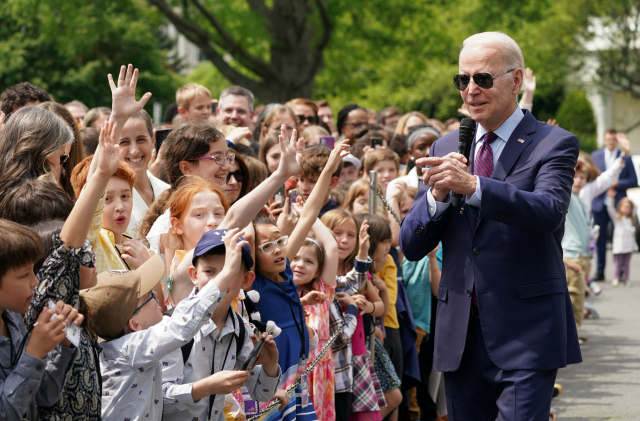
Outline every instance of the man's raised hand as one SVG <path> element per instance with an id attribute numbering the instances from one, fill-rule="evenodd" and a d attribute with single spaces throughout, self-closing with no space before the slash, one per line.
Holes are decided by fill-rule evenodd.
<path id="1" fill-rule="evenodd" d="M 470 196 L 475 193 L 476 185 L 476 178 L 469 173 L 469 169 L 467 165 L 467 158 L 458 153 L 453 152 L 443 157 L 429 157 L 416 160 L 416 165 L 427 166 L 431 168 L 423 168 L 423 184 L 431 186 L 433 198 L 440 202 L 443 201 L 449 192 L 452 191 Z"/>

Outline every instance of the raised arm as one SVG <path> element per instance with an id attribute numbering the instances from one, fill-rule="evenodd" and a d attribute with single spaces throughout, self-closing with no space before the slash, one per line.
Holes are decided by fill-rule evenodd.
<path id="1" fill-rule="evenodd" d="M 279 188 L 292 176 L 296 174 L 299 168 L 299 164 L 304 146 L 303 139 L 298 139 L 296 129 L 293 130 L 290 139 L 285 125 L 282 125 L 279 140 L 279 144 L 281 152 L 280 160 L 278 169 L 268 178 L 257 187 L 235 203 L 229 210 L 225 218 L 220 225 L 219 229 L 235 227 L 243 227 L 247 226 Z"/>
<path id="2" fill-rule="evenodd" d="M 108 121 L 100 131 L 99 140 L 99 147 L 94 156 L 95 172 L 80 195 L 60 233 L 60 238 L 66 248 L 70 247 L 77 248 L 81 247 L 87 237 L 98 204 L 105 191 L 108 181 L 117 168 L 118 160 L 117 124 L 113 121 Z"/>
<path id="3" fill-rule="evenodd" d="M 333 234 L 317 217 L 312 228 L 317 240 L 323 245 L 325 254 L 324 259 L 324 266 L 321 275 L 323 282 L 329 286 L 333 287 L 336 283 L 336 277 L 338 269 L 338 262 L 339 258 L 338 253 L 338 247 L 337 242 Z"/>
<path id="4" fill-rule="evenodd" d="M 348 138 L 336 144 L 331 153 L 327 163 L 303 208 L 302 213 L 296 226 L 289 239 L 287 250 L 288 257 L 291 261 L 295 257 L 304 241 L 309 231 L 315 222 L 322 207 L 331 179 L 332 175 L 337 169 L 343 157 L 349 153 L 345 150 L 349 147 Z"/>

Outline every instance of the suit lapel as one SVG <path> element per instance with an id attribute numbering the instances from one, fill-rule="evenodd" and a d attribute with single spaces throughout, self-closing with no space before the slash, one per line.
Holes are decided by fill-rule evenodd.
<path id="1" fill-rule="evenodd" d="M 491 178 L 497 180 L 504 181 L 520 155 L 533 139 L 529 135 L 535 132 L 536 120 L 531 114 L 525 111 L 525 115 L 510 137 L 505 146 L 495 167 Z"/>

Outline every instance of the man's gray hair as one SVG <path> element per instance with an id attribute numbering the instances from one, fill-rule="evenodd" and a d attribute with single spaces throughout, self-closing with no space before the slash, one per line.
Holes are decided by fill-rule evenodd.
<path id="1" fill-rule="evenodd" d="M 483 45 L 496 47 L 502 51 L 504 55 L 505 63 L 508 67 L 503 71 L 520 68 L 524 70 L 524 58 L 521 50 L 517 43 L 512 38 L 505 34 L 500 32 L 486 32 L 473 35 L 467 38 L 463 43 L 461 53 L 466 47 L 479 46 Z"/>
<path id="2" fill-rule="evenodd" d="M 233 86 L 223 90 L 220 94 L 219 99 L 218 107 L 222 108 L 224 98 L 228 95 L 234 95 L 243 96 L 247 99 L 249 106 L 250 111 L 254 111 L 254 96 L 252 92 L 245 88 L 240 86 Z"/>

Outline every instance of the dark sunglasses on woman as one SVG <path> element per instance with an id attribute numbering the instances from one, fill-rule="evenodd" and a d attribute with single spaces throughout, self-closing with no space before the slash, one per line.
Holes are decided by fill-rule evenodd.
<path id="1" fill-rule="evenodd" d="M 242 182 L 244 177 L 244 174 L 241 169 L 238 169 L 238 170 L 231 172 L 230 171 L 227 177 L 227 182 L 229 182 L 232 176 L 233 177 L 234 177 L 237 183 L 238 182 Z"/>
<path id="2" fill-rule="evenodd" d="M 318 118 L 315 116 L 309 116 L 297 115 L 298 118 L 300 122 L 300 124 L 302 124 L 306 121 L 307 121 L 312 125 L 316 125 L 318 122 Z"/>

